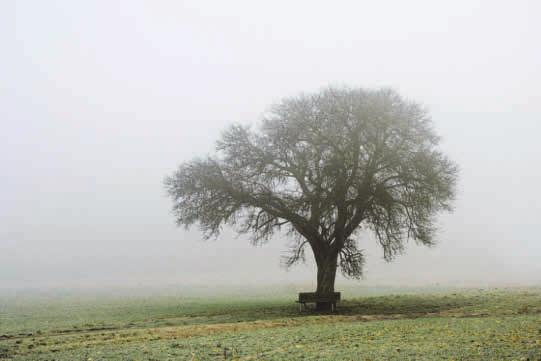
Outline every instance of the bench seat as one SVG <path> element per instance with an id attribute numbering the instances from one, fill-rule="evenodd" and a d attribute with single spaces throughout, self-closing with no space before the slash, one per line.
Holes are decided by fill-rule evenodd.
<path id="1" fill-rule="evenodd" d="M 341 297 L 340 292 L 336 292 L 328 294 L 320 294 L 313 292 L 303 292 L 299 294 L 299 299 L 295 302 L 299 303 L 299 311 L 306 307 L 306 303 L 316 303 L 321 302 L 330 303 L 332 313 L 336 308 L 336 303 L 340 301 Z"/>

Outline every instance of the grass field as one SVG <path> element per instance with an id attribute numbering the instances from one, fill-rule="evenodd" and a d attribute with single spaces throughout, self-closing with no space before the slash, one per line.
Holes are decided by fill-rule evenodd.
<path id="1" fill-rule="evenodd" d="M 286 360 L 541 360 L 541 288 L 514 288 L 506 289 L 430 290 L 366 290 L 344 292 L 344 300 L 335 314 L 299 313 L 294 302 L 295 294 L 278 291 L 249 296 L 221 294 L 217 295 L 182 296 L 177 294 L 115 296 L 66 294 L 30 297 L 10 295 L 0 299 L 0 360 Z"/>

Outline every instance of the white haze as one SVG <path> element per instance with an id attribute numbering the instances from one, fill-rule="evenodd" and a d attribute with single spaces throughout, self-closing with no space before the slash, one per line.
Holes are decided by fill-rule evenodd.
<path id="1" fill-rule="evenodd" d="M 541 282 L 541 242 L 539 229 L 541 217 L 541 21 L 541 3 L 537 1 L 270 1 L 5 1 L 0 6 L 0 288 L 215 284 L 315 283 L 312 263 L 285 271 L 279 264 L 288 240 L 279 236 L 263 247 L 251 247 L 246 239 L 227 229 L 217 240 L 202 241 L 200 231 L 176 228 L 161 181 L 181 162 L 210 153 L 221 131 L 232 122 L 255 123 L 270 104 L 284 97 L 330 85 L 374 87 L 389 86 L 429 107 L 445 150 L 462 168 L 455 212 L 440 216 L 439 244 L 431 250 L 409 243 L 407 253 L 389 265 L 382 260 L 382 252 L 368 235 L 360 241 L 368 256 L 365 284 L 521 284 Z"/>

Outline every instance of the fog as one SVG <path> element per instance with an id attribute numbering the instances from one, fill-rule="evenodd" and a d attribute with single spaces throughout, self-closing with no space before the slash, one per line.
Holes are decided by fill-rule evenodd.
<path id="1" fill-rule="evenodd" d="M 227 284 L 315 283 L 313 264 L 299 265 L 287 271 L 279 264 L 287 243 L 286 236 L 278 236 L 262 247 L 253 247 L 229 228 L 215 240 L 203 241 L 199 230 L 176 228 L 162 181 L 181 162 L 210 153 L 223 128 L 232 123 L 255 124 L 269 105 L 284 97 L 333 85 L 372 87 L 390 86 L 429 108 L 445 152 L 461 166 L 455 212 L 439 216 L 438 246 L 425 249 L 410 241 L 405 254 L 392 263 L 384 263 L 382 251 L 368 234 L 359 241 L 367 256 L 365 279 L 358 284 L 422 285 L 427 284 L 539 284 L 541 280 L 541 240 L 539 234 L 541 214 L 541 49 L 539 45 L 541 4 L 536 1 L 332 1 L 213 2 L 209 1 L 6 1 L 0 5 L 0 288 L 191 285 L 196 284 Z"/>

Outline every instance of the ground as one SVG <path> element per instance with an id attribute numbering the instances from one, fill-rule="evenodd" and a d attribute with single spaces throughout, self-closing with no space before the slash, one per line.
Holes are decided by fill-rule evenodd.
<path id="1" fill-rule="evenodd" d="M 295 295 L 291 290 L 251 296 L 226 293 L 188 296 L 177 293 L 166 295 L 120 295 L 63 293 L 45 297 L 14 294 L 0 298 L 0 360 L 273 360 L 541 360 L 541 287 L 497 289 L 406 289 L 350 290 L 343 293 L 343 300 L 335 314 L 317 314 L 312 311 L 299 313 L 294 301 Z"/>

